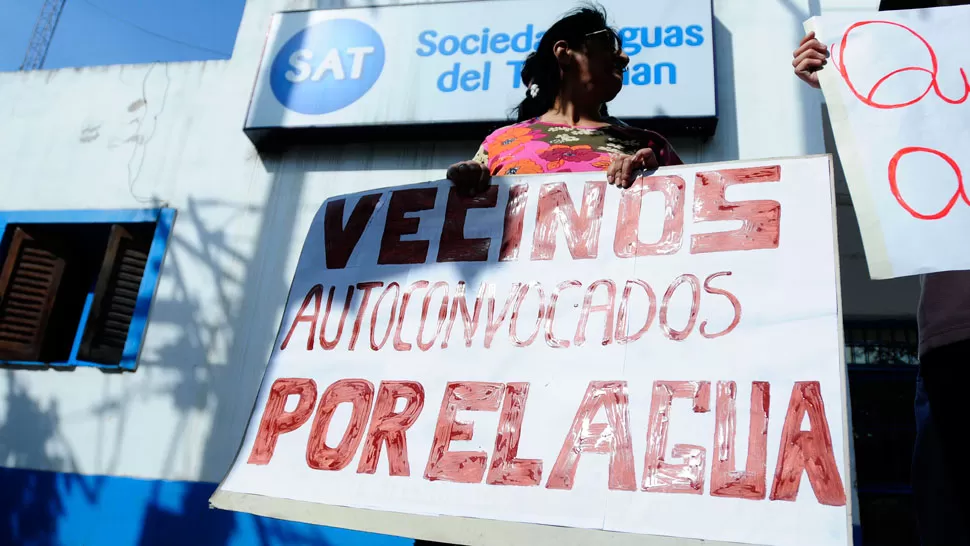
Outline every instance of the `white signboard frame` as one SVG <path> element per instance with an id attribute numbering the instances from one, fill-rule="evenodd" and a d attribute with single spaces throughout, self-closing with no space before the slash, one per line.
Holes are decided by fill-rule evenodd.
<path id="1" fill-rule="evenodd" d="M 627 191 L 606 186 L 603 172 L 499 178 L 475 206 L 458 199 L 447 181 L 373 191 L 329 199 L 316 216 L 304 246 L 273 353 L 238 459 L 212 499 L 213 506 L 302 521 L 465 544 L 533 543 L 582 544 L 633 544 L 653 536 L 656 544 L 729 543 L 818 546 L 851 544 L 851 481 L 831 160 L 830 156 L 664 167 Z M 382 429 L 368 409 L 381 407 L 379 382 L 408 379 L 423 386 L 424 406 L 406 427 L 406 465 L 391 461 L 387 444 L 374 460 L 341 431 Z M 482 328 L 469 332 L 466 317 L 432 335 L 435 319 L 447 323 L 449 306 L 431 300 L 435 285 L 494 283 L 481 294 L 500 308 L 507 293 L 515 308 L 507 320 L 495 319 L 491 303 L 482 306 Z M 343 377 L 369 381 L 366 409 L 354 418 L 348 403 L 325 410 Z M 414 298 L 397 328 L 380 301 L 393 282 Z M 832 471 L 811 475 L 798 465 L 798 456 L 828 434 L 830 445 L 814 452 Z M 503 459 L 492 452 L 496 430 L 518 430 L 518 451 Z M 633 301 L 627 288 L 654 285 L 655 305 Z M 597 296 L 593 284 L 605 289 L 614 279 L 617 315 Z M 564 326 L 543 326 L 530 335 L 535 314 L 547 318 L 540 300 Z M 556 302 L 538 297 L 530 307 L 523 294 L 557 286 Z M 485 388 L 474 392 L 469 382 L 502 384 L 504 399 Z M 653 316 L 653 328 L 634 333 L 634 317 Z M 531 384 L 517 411 L 512 385 Z M 367 305 L 360 289 L 381 278 Z M 346 308 L 344 333 L 332 321 Z M 392 411 L 408 413 L 410 402 L 398 401 Z M 538 460 L 543 467 L 540 478 L 527 469 Z M 360 286 L 346 305 L 341 291 Z M 580 403 L 613 398 L 618 406 Z M 276 426 L 302 411 L 302 422 Z M 486 460 L 477 462 L 468 451 L 483 451 Z M 314 329 L 325 311 L 332 322 Z M 346 393 L 368 390 L 359 380 Z M 311 377 L 314 402 L 304 396 Z M 375 324 L 389 320 L 386 337 Z M 577 461 L 568 445 L 582 446 Z M 522 415 L 514 426 L 503 416 Z M 354 448 L 334 459 L 338 447 Z"/>
<path id="2" fill-rule="evenodd" d="M 245 124 L 248 133 L 281 128 L 326 128 L 499 122 L 507 119 L 510 111 L 526 94 L 519 77 L 520 64 L 536 46 L 543 31 L 573 5 L 556 0 L 488 0 L 276 13 L 272 20 Z M 717 116 L 714 58 L 714 24 L 711 0 L 682 0 L 652 4 L 647 11 L 639 0 L 602 0 L 602 4 L 618 29 L 631 60 L 624 90 L 610 105 L 610 114 L 632 122 L 655 118 L 703 120 Z"/>

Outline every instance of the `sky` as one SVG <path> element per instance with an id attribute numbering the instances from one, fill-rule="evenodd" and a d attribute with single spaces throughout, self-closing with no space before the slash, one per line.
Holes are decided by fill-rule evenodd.
<path id="1" fill-rule="evenodd" d="M 66 0 L 43 69 L 100 65 L 221 59 L 230 58 L 245 0 Z M 18 70 L 23 61 L 32 32 L 45 0 L 0 0 L 0 71 Z"/>

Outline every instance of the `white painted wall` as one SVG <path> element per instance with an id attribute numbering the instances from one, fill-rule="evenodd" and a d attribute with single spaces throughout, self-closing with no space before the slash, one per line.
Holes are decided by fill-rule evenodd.
<path id="1" fill-rule="evenodd" d="M 275 334 L 305 232 L 319 204 L 340 188 L 362 189 L 442 177 L 447 164 L 470 157 L 479 142 L 400 143 L 294 150 L 281 157 L 260 157 L 241 130 L 270 14 L 279 10 L 362 5 L 360 1 L 256 0 L 247 3 L 232 61 L 178 63 L 0 74 L 0 192 L 3 209 L 129 208 L 168 205 L 179 211 L 137 372 L 120 375 L 85 368 L 71 371 L 0 370 L 0 431 L 0 466 L 157 478 L 218 481 L 230 464 L 242 435 Z M 715 9 L 720 122 L 716 136 L 707 143 L 675 142 L 687 163 L 825 153 L 821 95 L 798 82 L 791 73 L 790 53 L 802 34 L 801 21 L 819 10 L 818 0 L 716 0 Z M 847 204 L 839 208 L 847 316 L 913 316 L 915 282 L 869 283 L 854 218 Z M 874 8 L 876 0 L 829 1 L 825 9 Z"/>

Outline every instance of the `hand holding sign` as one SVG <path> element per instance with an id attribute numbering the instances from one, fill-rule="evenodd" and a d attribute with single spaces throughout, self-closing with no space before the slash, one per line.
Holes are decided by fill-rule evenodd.
<path id="1" fill-rule="evenodd" d="M 825 45 L 815 38 L 815 32 L 809 32 L 802 40 L 798 48 L 794 51 L 793 55 L 794 59 L 792 63 L 797 76 L 812 87 L 819 88 L 818 71 L 822 69 L 827 63 L 828 49 Z"/>
<path id="2" fill-rule="evenodd" d="M 659 166 L 658 160 L 653 150 L 649 148 L 644 148 L 631 155 L 623 154 L 614 154 L 611 158 L 611 162 L 607 170 L 607 179 L 610 184 L 624 188 L 629 188 L 633 183 L 640 171 L 647 170 L 656 170 Z"/>
<path id="3" fill-rule="evenodd" d="M 472 196 L 483 192 L 488 188 L 491 177 L 490 172 L 480 163 L 476 161 L 465 161 L 451 165 L 447 171 L 446 176 L 448 180 L 455 184 L 461 194 L 465 196 Z"/>
<path id="4" fill-rule="evenodd" d="M 966 129 L 970 111 L 970 82 L 967 75 L 970 59 L 965 42 L 966 28 L 970 27 L 970 6 L 879 13 L 878 17 L 859 18 L 844 14 L 812 18 L 805 24 L 812 32 L 796 52 L 796 75 L 810 83 L 817 77 L 826 98 L 837 143 L 859 222 L 871 276 L 878 279 L 939 271 L 970 269 L 970 252 L 953 252 L 962 245 L 962 234 L 970 230 L 970 199 L 964 186 L 963 171 L 970 162 L 970 132 Z M 819 55 L 828 48 L 834 70 L 820 70 Z"/>

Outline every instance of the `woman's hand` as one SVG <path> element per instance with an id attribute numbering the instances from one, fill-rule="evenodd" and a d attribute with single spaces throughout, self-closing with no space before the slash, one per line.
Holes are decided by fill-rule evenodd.
<path id="1" fill-rule="evenodd" d="M 483 165 L 476 161 L 465 161 L 454 164 L 448 168 L 446 176 L 458 189 L 459 193 L 466 196 L 473 196 L 487 190 L 491 179 L 491 174 Z"/>
<path id="2" fill-rule="evenodd" d="M 610 184 L 625 188 L 630 188 L 641 170 L 654 170 L 658 168 L 659 164 L 655 154 L 651 148 L 644 148 L 631 155 L 621 154 L 613 154 L 611 157 L 611 162 L 607 170 L 607 179 Z"/>
<path id="3" fill-rule="evenodd" d="M 827 63 L 828 51 L 827 47 L 815 38 L 815 33 L 810 31 L 802 40 L 799 47 L 794 51 L 792 64 L 794 68 L 795 75 L 812 87 L 816 88 L 820 87 L 818 76 L 818 71 L 822 69 Z"/>

